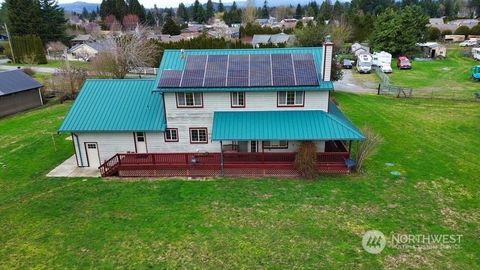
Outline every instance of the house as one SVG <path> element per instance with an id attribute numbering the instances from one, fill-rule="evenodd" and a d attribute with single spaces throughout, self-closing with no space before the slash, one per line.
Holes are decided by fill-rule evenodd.
<path id="1" fill-rule="evenodd" d="M 289 44 L 293 43 L 295 37 L 294 35 L 290 35 L 283 33 L 278 33 L 280 34 L 266 35 L 255 34 L 252 39 L 251 43 L 253 47 L 258 47 L 261 45 L 267 45 L 271 44 L 277 46 L 280 44 Z"/>
<path id="2" fill-rule="evenodd" d="M 89 61 L 100 53 L 108 50 L 111 46 L 105 41 L 97 41 L 95 42 L 94 42 L 78 44 L 69 49 L 68 52 L 75 59 L 81 59 L 87 61 Z"/>
<path id="3" fill-rule="evenodd" d="M 102 176 L 236 176 L 240 175 L 255 176 L 271 175 L 276 176 L 294 176 L 299 174 L 293 166 L 295 153 L 302 142 L 306 140 L 315 142 L 317 152 L 317 169 L 326 173 L 348 173 L 345 161 L 349 158 L 350 142 L 365 139 L 362 135 L 329 98 L 333 85 L 330 79 L 333 44 L 327 42 L 323 48 L 223 49 L 197 50 L 165 50 L 156 80 L 87 80 L 58 131 L 71 133 L 78 167 L 99 167 Z"/>
<path id="4" fill-rule="evenodd" d="M 14 70 L 0 72 L 0 117 L 12 114 L 41 106 L 43 105 L 43 102 L 40 90 L 42 86 L 39 82 L 33 79 L 21 70 L 18 69 Z"/>
<path id="5" fill-rule="evenodd" d="M 453 32 L 455 32 L 455 30 L 461 26 L 466 26 L 470 28 L 477 25 L 480 21 L 476 19 L 459 19 L 446 22 L 444 22 L 444 18 L 443 17 L 441 18 L 430 18 L 429 20 L 429 24 L 426 25 L 429 27 L 433 27 L 437 28 L 441 31 L 449 30 Z"/>
<path id="6" fill-rule="evenodd" d="M 436 42 L 428 42 L 424 43 L 417 43 L 416 45 L 420 48 L 427 58 L 445 58 L 446 56 L 447 47 L 443 45 Z"/>
<path id="7" fill-rule="evenodd" d="M 465 36 L 463 35 L 445 35 L 444 38 L 445 42 L 463 42 L 465 40 Z"/>
<path id="8" fill-rule="evenodd" d="M 82 34 L 77 36 L 71 40 L 72 47 L 79 44 L 82 44 L 95 42 L 95 39 L 89 34 Z"/>
<path id="9" fill-rule="evenodd" d="M 351 45 L 351 53 L 355 55 L 357 58 L 359 55 L 366 54 L 370 54 L 370 48 L 367 46 L 363 45 L 359 43 L 355 43 Z"/>

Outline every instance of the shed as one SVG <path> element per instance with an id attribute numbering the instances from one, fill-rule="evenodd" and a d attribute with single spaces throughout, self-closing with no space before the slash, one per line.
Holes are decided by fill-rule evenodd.
<path id="1" fill-rule="evenodd" d="M 444 39 L 446 43 L 447 42 L 463 42 L 465 40 L 465 36 L 463 35 L 445 35 Z"/>
<path id="2" fill-rule="evenodd" d="M 429 58 L 442 58 L 446 57 L 446 53 L 447 49 L 446 46 L 443 45 L 436 42 L 427 42 L 425 43 L 417 43 L 416 45 L 420 47 L 425 56 Z"/>
<path id="3" fill-rule="evenodd" d="M 1 117 L 37 107 L 42 106 L 43 102 L 40 90 L 42 86 L 39 82 L 33 79 L 22 71 L 23 70 L 15 70 L 0 72 L 0 117 Z"/>

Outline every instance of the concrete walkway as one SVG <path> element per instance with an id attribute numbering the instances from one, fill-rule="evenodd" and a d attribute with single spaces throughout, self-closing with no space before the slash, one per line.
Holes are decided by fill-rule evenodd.
<path id="1" fill-rule="evenodd" d="M 47 175 L 47 177 L 100 177 L 100 172 L 97 168 L 83 167 L 77 167 L 75 155 L 73 155 L 51 171 Z"/>

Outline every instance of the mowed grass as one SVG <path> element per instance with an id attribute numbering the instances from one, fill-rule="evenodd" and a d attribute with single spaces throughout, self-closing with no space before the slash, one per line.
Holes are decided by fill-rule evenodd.
<path id="1" fill-rule="evenodd" d="M 314 181 L 295 179 L 220 179 L 204 181 L 165 180 L 155 181 L 140 181 L 89 179 L 53 179 L 43 176 L 52 168 L 73 153 L 71 142 L 64 139 L 68 135 L 57 135 L 56 131 L 69 105 L 57 105 L 9 118 L 0 121 L 0 160 L 4 165 L 0 170 L 0 260 L 2 268 L 226 268 L 283 268 L 376 269 L 389 268 L 480 269 L 480 231 L 478 159 L 480 151 L 480 105 L 473 102 L 457 102 L 420 99 L 401 99 L 335 93 L 342 108 L 358 126 L 367 125 L 382 135 L 385 141 L 375 156 L 367 161 L 364 174 L 338 177 L 321 177 Z M 361 238 L 364 232 L 371 229 L 381 230 L 390 240 L 390 233 L 425 234 L 463 234 L 460 245 L 457 249 L 401 250 L 388 246 L 378 255 L 368 254 L 361 248 Z M 393 170 L 401 171 L 402 177 L 396 178 L 389 173 Z M 393 167 L 385 166 L 386 161 L 394 163 Z"/>
<path id="2" fill-rule="evenodd" d="M 474 93 L 480 91 L 480 82 L 472 81 L 470 71 L 473 66 L 480 63 L 472 58 L 464 55 L 464 50 L 468 51 L 472 48 L 461 48 L 455 43 L 447 48 L 447 56 L 444 60 L 422 61 L 412 61 L 412 70 L 397 70 L 395 61 L 392 61 L 393 73 L 389 75 L 391 84 L 395 85 L 412 88 L 414 96 L 433 97 L 463 99 L 473 99 Z"/>

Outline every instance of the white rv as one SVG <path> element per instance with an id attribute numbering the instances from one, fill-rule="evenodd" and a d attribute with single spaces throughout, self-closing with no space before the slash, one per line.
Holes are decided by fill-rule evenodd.
<path id="1" fill-rule="evenodd" d="M 480 48 L 472 48 L 472 55 L 475 60 L 480 60 Z"/>
<path id="2" fill-rule="evenodd" d="M 372 56 L 369 54 L 362 54 L 357 56 L 356 67 L 358 72 L 361 73 L 369 73 L 371 72 L 372 64 Z"/>
<path id="3" fill-rule="evenodd" d="M 385 64 L 391 65 L 392 57 L 392 56 L 390 53 L 383 51 L 379 52 L 374 52 L 372 56 L 372 64 L 375 66 L 380 67 L 384 65 Z"/>

